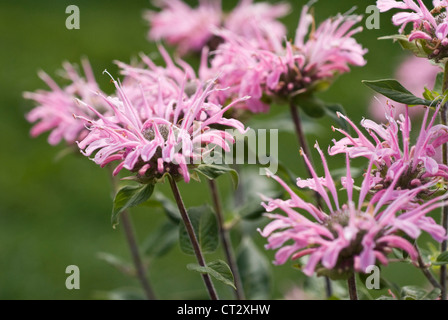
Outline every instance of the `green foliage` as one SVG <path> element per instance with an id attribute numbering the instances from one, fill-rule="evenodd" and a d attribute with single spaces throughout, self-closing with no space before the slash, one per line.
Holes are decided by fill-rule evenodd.
<path id="1" fill-rule="evenodd" d="M 385 296 L 383 295 L 376 299 L 379 300 L 435 300 L 439 298 L 441 292 L 440 289 L 436 288 L 430 291 L 429 291 L 418 286 L 404 286 L 397 292 L 395 297 L 391 295 L 392 296 Z"/>
<path id="2" fill-rule="evenodd" d="M 327 104 L 324 109 L 326 114 L 327 115 L 335 121 L 341 128 L 347 132 L 349 132 L 350 128 L 345 120 L 341 118 L 338 114 L 339 113 L 345 115 L 347 114 L 343 106 L 339 104 Z"/>
<path id="3" fill-rule="evenodd" d="M 187 210 L 200 247 L 203 253 L 211 253 L 215 251 L 219 244 L 219 236 L 217 220 L 211 207 L 207 205 L 205 205 L 198 207 L 192 207 Z M 194 255 L 194 251 L 188 234 L 184 224 L 179 224 L 179 242 L 182 252 L 190 255 Z"/>
<path id="4" fill-rule="evenodd" d="M 104 261 L 118 270 L 124 274 L 129 275 L 134 275 L 135 273 L 134 267 L 132 265 L 118 257 L 112 254 L 103 252 L 101 252 L 96 255 L 99 259 Z"/>
<path id="5" fill-rule="evenodd" d="M 216 260 L 209 263 L 205 266 L 201 266 L 197 264 L 188 264 L 187 267 L 190 270 L 198 272 L 204 274 L 208 274 L 212 277 L 221 282 L 229 286 L 230 286 L 236 290 L 234 283 L 234 277 L 229 267 L 224 261 L 220 260 Z"/>
<path id="6" fill-rule="evenodd" d="M 146 184 L 144 185 L 128 185 L 120 189 L 115 196 L 113 202 L 112 219 L 112 223 L 114 227 L 118 224 L 119 218 L 120 213 L 132 207 L 135 207 L 147 201 L 151 196 L 154 190 L 154 184 Z"/>
<path id="7" fill-rule="evenodd" d="M 165 255 L 167 253 L 173 248 L 178 241 L 179 237 L 178 225 L 168 220 L 162 223 L 162 225 L 157 228 L 151 233 L 147 236 L 146 240 L 142 243 L 141 249 L 147 257 L 154 258 L 158 258 Z"/>
<path id="8" fill-rule="evenodd" d="M 309 117 L 314 118 L 321 118 L 326 114 L 325 109 L 325 104 L 322 100 L 318 98 L 313 95 L 307 94 L 301 94 L 294 97 L 293 100 L 294 105 L 300 107 Z"/>
<path id="9" fill-rule="evenodd" d="M 422 58 L 427 58 L 430 53 L 431 55 L 431 50 L 427 49 L 423 42 L 425 41 L 419 39 L 413 41 L 409 41 L 406 35 L 401 34 L 397 34 L 395 35 L 381 37 L 378 39 L 382 40 L 386 40 L 390 39 L 398 42 L 403 49 L 411 51 L 415 56 Z"/>
<path id="10" fill-rule="evenodd" d="M 446 251 L 442 253 L 436 258 L 436 261 L 431 264 L 435 265 L 444 265 L 448 264 L 448 251 Z"/>
<path id="11" fill-rule="evenodd" d="M 384 80 L 366 81 L 368 80 L 361 81 L 370 88 L 379 93 L 394 101 L 408 105 L 414 105 L 435 106 L 435 101 L 419 98 L 414 95 L 396 80 L 390 79 L 382 79 Z"/>
<path id="12" fill-rule="evenodd" d="M 270 264 L 264 253 L 261 252 L 249 237 L 245 237 L 237 250 L 237 263 L 246 296 L 249 299 L 269 299 L 271 294 L 271 288 L 272 284 L 271 279 Z"/>
<path id="13" fill-rule="evenodd" d="M 225 165 L 209 164 L 201 164 L 192 170 L 199 173 L 203 176 L 207 178 L 209 180 L 214 180 L 218 178 L 220 176 L 226 174 L 230 174 L 235 190 L 238 186 L 239 182 L 239 177 L 237 171 Z"/>

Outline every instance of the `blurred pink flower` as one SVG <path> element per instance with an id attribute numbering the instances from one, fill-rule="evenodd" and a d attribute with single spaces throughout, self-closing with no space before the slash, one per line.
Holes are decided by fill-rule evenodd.
<path id="1" fill-rule="evenodd" d="M 377 197 L 393 182 L 400 171 L 401 177 L 396 186 L 397 189 L 413 189 L 432 181 L 437 181 L 443 178 L 448 178 L 448 166 L 444 165 L 440 156 L 442 145 L 448 141 L 448 127 L 440 124 L 434 124 L 438 114 L 439 106 L 430 119 L 429 115 L 430 107 L 426 109 L 418 137 L 414 145 L 411 144 L 411 121 L 406 108 L 404 115 L 400 114 L 397 121 L 393 105 L 387 104 L 387 124 L 378 124 L 371 120 L 363 119 L 361 125 L 372 139 L 364 135 L 358 127 L 347 117 L 341 114 L 338 115 L 346 120 L 356 134 L 352 135 L 341 129 L 332 128 L 346 136 L 338 141 L 333 140 L 334 144 L 329 150 L 329 154 L 334 155 L 340 153 L 345 153 L 351 158 L 364 157 L 372 161 L 375 165 L 374 175 L 372 188 L 378 192 Z M 429 189 L 421 194 L 430 197 L 434 190 Z M 410 201 L 409 205 L 414 204 Z M 401 131 L 401 139 L 399 133 Z"/>
<path id="2" fill-rule="evenodd" d="M 88 117 L 94 117 L 94 113 L 83 105 L 77 103 L 77 99 L 80 99 L 91 105 L 96 107 L 101 113 L 109 109 L 98 96 L 99 88 L 95 80 L 91 67 L 87 60 L 83 60 L 82 65 L 86 79 L 79 75 L 73 65 L 67 62 L 63 64 L 63 77 L 67 79 L 70 83 L 66 87 L 61 87 L 48 75 L 42 71 L 39 74 L 40 78 L 46 83 L 51 90 L 49 91 L 39 90 L 35 92 L 25 92 L 23 96 L 27 99 L 33 100 L 39 105 L 26 114 L 26 119 L 30 122 L 36 122 L 31 131 L 31 135 L 35 137 L 47 131 L 51 131 L 47 141 L 52 145 L 60 143 L 63 139 L 68 144 L 74 144 L 76 140 L 81 139 L 87 134 L 87 130 L 82 122 L 76 120 L 73 116 L 74 113 Z"/>
<path id="3" fill-rule="evenodd" d="M 274 37 L 269 38 L 269 45 L 262 41 L 255 44 L 226 30 L 217 33 L 226 40 L 213 54 L 210 68 L 205 64 L 204 59 L 200 72 L 201 77 L 219 74 L 219 83 L 224 87 L 229 87 L 229 90 L 221 92 L 217 99 L 221 102 L 232 96 L 251 96 L 244 106 L 253 112 L 264 112 L 268 110 L 269 106 L 265 99 L 290 99 L 300 94 L 321 90 L 327 87 L 337 74 L 348 72 L 351 65 L 362 66 L 366 63 L 363 56 L 367 52 L 352 36 L 363 28 L 352 28 L 361 20 L 359 16 L 338 15 L 337 17 L 325 20 L 317 29 L 311 28 L 314 23 L 314 18 L 308 11 L 308 7 L 304 5 L 294 42 L 286 42 L 286 46 L 282 45 L 284 40 Z"/>
<path id="4" fill-rule="evenodd" d="M 168 102 L 158 98 L 157 104 L 146 104 L 148 118 L 143 119 L 120 85 L 114 80 L 118 98 L 102 97 L 114 111 L 114 116 L 110 117 L 103 116 L 90 106 L 83 104 L 97 114 L 100 120 L 94 120 L 81 116 L 76 117 L 83 120 L 89 127 L 89 135 L 77 145 L 85 156 L 90 156 L 95 153 L 93 161 L 103 167 L 109 163 L 115 161 L 120 161 L 112 174 L 116 175 L 124 168 L 136 174 L 140 181 L 152 183 L 163 177 L 164 173 L 169 173 L 176 178 L 182 178 L 185 182 L 190 182 L 189 166 L 201 163 L 202 157 L 208 153 L 214 146 L 218 146 L 225 150 L 229 150 L 229 144 L 234 142 L 233 135 L 223 130 L 211 129 L 210 125 L 222 125 L 236 128 L 244 132 L 244 126 L 237 120 L 223 118 L 224 112 L 232 107 L 232 103 L 223 108 L 206 101 L 208 96 L 215 90 L 213 80 L 204 86 L 200 85 L 192 96 L 187 98 L 180 94 Z M 219 111 L 204 119 L 200 117 L 208 108 Z M 158 97 L 162 96 L 163 85 L 159 89 Z"/>
<path id="5" fill-rule="evenodd" d="M 407 89 L 415 95 L 419 97 L 423 97 L 423 93 L 425 86 L 430 89 L 433 89 L 437 74 L 441 72 L 441 68 L 433 64 L 426 59 L 416 57 L 412 55 L 404 60 L 398 67 L 395 73 L 394 78 L 399 82 Z M 385 120 L 385 109 L 388 99 L 381 95 L 372 97 L 368 110 L 370 115 L 376 120 Z M 420 106 L 410 107 L 408 112 L 411 118 L 423 114 L 425 110 Z M 405 112 L 405 105 L 399 103 L 393 102 L 394 105 L 398 114 Z"/>
<path id="6" fill-rule="evenodd" d="M 326 209 L 317 207 L 303 200 L 277 176 L 271 175 L 288 193 L 291 198 L 287 200 L 263 198 L 268 203 L 263 203 L 268 213 L 280 208 L 285 214 L 266 214 L 272 220 L 260 233 L 269 240 L 266 249 L 278 249 L 275 256 L 275 264 L 283 264 L 289 259 L 297 259 L 305 256 L 309 257 L 302 271 L 308 276 L 312 276 L 315 272 L 319 275 L 347 276 L 354 272 L 366 272 L 367 267 L 378 263 L 388 265 L 388 254 L 392 248 L 399 248 L 409 253 L 411 259 L 415 262 L 417 258 L 417 253 L 413 245 L 400 234 L 403 232 L 412 239 L 418 238 L 422 231 L 427 231 L 439 241 L 446 238 L 445 230 L 426 214 L 443 205 L 443 201 L 448 195 L 440 196 L 426 202 L 412 209 L 405 210 L 408 202 L 412 201 L 419 192 L 431 186 L 435 182 L 410 190 L 402 190 L 399 198 L 395 197 L 395 187 L 404 170 L 397 173 L 392 183 L 381 196 L 374 201 L 368 199 L 371 184 L 373 161 L 370 162 L 359 192 L 353 193 L 354 183 L 350 173 L 350 158 L 346 155 L 347 176 L 340 180 L 347 192 L 347 203 L 342 204 L 338 195 L 338 189 L 331 175 L 325 158 L 320 148 L 315 145 L 320 154 L 325 173 L 325 177 L 319 178 L 305 154 L 301 152 L 314 178 L 305 180 L 297 179 L 298 188 L 309 188 L 319 193 L 326 205 Z M 356 200 L 353 195 L 359 195 Z"/>
<path id="7" fill-rule="evenodd" d="M 214 30 L 223 27 L 248 39 L 256 38 L 260 39 L 265 37 L 257 26 L 263 25 L 275 36 L 281 38 L 286 34 L 286 29 L 277 19 L 289 13 L 289 4 L 277 4 L 273 5 L 266 2 L 255 3 L 251 0 L 241 0 L 234 10 L 228 14 L 222 13 L 221 0 L 199 0 L 198 8 L 192 8 L 179 0 L 160 0 L 155 2 L 157 6 L 161 8 L 160 12 L 148 11 L 144 17 L 150 22 L 150 28 L 148 38 L 152 40 L 165 40 L 168 44 L 176 46 L 179 54 L 183 55 L 192 52 L 201 52 L 203 48 L 208 45 L 214 49 L 220 40 L 215 37 Z"/>

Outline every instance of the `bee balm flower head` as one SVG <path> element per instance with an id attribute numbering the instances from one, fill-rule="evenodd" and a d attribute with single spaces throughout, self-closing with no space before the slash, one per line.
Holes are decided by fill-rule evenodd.
<path id="1" fill-rule="evenodd" d="M 422 0 L 406 0 L 402 1 L 384 0 L 377 0 L 377 6 L 382 13 L 394 9 L 406 10 L 394 15 L 392 19 L 395 26 L 400 26 L 399 32 L 404 33 L 407 26 L 412 24 L 412 30 L 408 35 L 408 42 L 417 41 L 421 49 L 421 55 L 438 61 L 448 57 L 448 19 L 447 12 L 448 2 L 444 0 L 433 0 L 434 8 L 430 11 L 425 5 Z"/>
<path id="2" fill-rule="evenodd" d="M 214 34 L 215 29 L 223 27 L 243 37 L 249 41 L 256 38 L 262 41 L 267 41 L 267 35 L 257 26 L 265 25 L 273 36 L 281 38 L 286 34 L 286 28 L 277 19 L 289 13 L 289 4 L 277 4 L 273 5 L 266 2 L 255 3 L 251 0 L 241 0 L 237 6 L 229 13 L 223 13 L 220 0 L 200 0 L 198 7 L 192 8 L 179 0 L 162 0 L 155 3 L 163 10 L 158 12 L 150 11 L 145 15 L 150 24 L 149 39 L 154 40 L 165 40 L 168 44 L 176 46 L 179 54 L 184 55 L 188 53 L 199 53 L 206 45 L 213 50 L 224 40 Z"/>
<path id="3" fill-rule="evenodd" d="M 134 106 L 118 83 L 114 81 L 117 91 L 118 98 L 102 97 L 114 111 L 114 116 L 106 117 L 98 114 L 99 120 L 93 120 L 83 117 L 79 117 L 87 123 L 90 131 L 86 138 L 77 144 L 85 156 L 95 155 L 92 160 L 103 167 L 109 163 L 115 161 L 119 163 L 112 174 L 117 175 L 123 168 L 135 173 L 140 182 L 153 183 L 159 180 L 167 173 L 178 179 L 182 179 L 186 182 L 190 182 L 189 167 L 201 163 L 202 157 L 209 152 L 213 146 L 218 146 L 225 150 L 229 150 L 229 144 L 233 143 L 233 136 L 224 130 L 212 129 L 210 125 L 222 125 L 236 128 L 244 132 L 244 127 L 238 120 L 223 118 L 224 112 L 232 107 L 232 103 L 223 108 L 207 102 L 207 98 L 215 89 L 213 80 L 205 86 L 200 86 L 194 95 L 187 99 L 180 93 L 177 98 L 167 102 L 160 98 L 155 105 L 147 105 L 149 117 L 143 120 Z M 210 109 L 214 113 L 206 113 Z"/>
<path id="4" fill-rule="evenodd" d="M 52 145 L 56 145 L 63 140 L 70 145 L 74 144 L 76 140 L 81 139 L 87 134 L 84 124 L 73 117 L 74 114 L 95 118 L 95 114 L 86 107 L 81 104 L 77 103 L 77 99 L 81 99 L 90 105 L 95 106 L 100 112 L 104 112 L 108 110 L 107 106 L 98 96 L 99 88 L 96 82 L 91 68 L 87 60 L 83 60 L 82 64 L 86 78 L 84 78 L 78 74 L 74 66 L 68 62 L 63 64 L 64 71 L 63 76 L 70 82 L 66 87 L 61 87 L 49 76 L 44 72 L 40 72 L 39 76 L 44 80 L 51 90 L 49 91 L 40 90 L 36 92 L 25 92 L 24 97 L 34 101 L 39 105 L 26 114 L 26 119 L 30 122 L 37 122 L 30 131 L 33 137 L 37 136 L 47 131 L 51 131 L 47 141 Z"/>
<path id="5" fill-rule="evenodd" d="M 448 127 L 440 124 L 435 124 L 440 105 L 430 118 L 430 108 L 426 109 L 418 137 L 414 145 L 411 144 L 411 121 L 406 107 L 405 112 L 396 119 L 394 107 L 390 104 L 385 104 L 387 124 L 379 124 L 367 119 L 362 120 L 361 125 L 369 135 L 364 134 L 350 119 L 343 115 L 339 115 L 346 120 L 356 133 L 351 135 L 341 129 L 334 129 L 346 136 L 338 141 L 334 140 L 334 144 L 328 152 L 332 155 L 343 153 L 348 154 L 350 158 L 365 157 L 375 162 L 375 168 L 372 173 L 375 177 L 372 188 L 376 193 L 389 186 L 394 179 L 398 171 L 404 170 L 397 185 L 397 189 L 410 189 L 418 187 L 432 180 L 438 181 L 442 178 L 448 178 L 448 167 L 442 163 L 441 153 L 442 145 L 448 141 Z M 422 201 L 434 195 L 434 191 L 438 191 L 438 187 L 422 191 L 416 200 Z"/>
<path id="6" fill-rule="evenodd" d="M 275 256 L 275 264 L 284 264 L 287 260 L 309 256 L 303 271 L 309 277 L 315 273 L 338 277 L 348 276 L 354 272 L 366 272 L 367 267 L 377 264 L 388 265 L 388 254 L 393 247 L 407 251 L 414 262 L 417 258 L 417 253 L 413 245 L 400 234 L 403 232 L 415 240 L 423 230 L 429 232 L 436 240 L 441 241 L 446 238 L 445 230 L 425 214 L 443 205 L 443 200 L 446 196 L 435 198 L 411 210 L 401 213 L 407 202 L 412 200 L 425 186 L 403 192 L 398 199 L 393 196 L 394 191 L 393 186 L 388 188 L 381 198 L 367 202 L 371 181 L 372 162 L 371 161 L 360 190 L 358 199 L 354 198 L 354 184 L 350 174 L 350 163 L 347 155 L 347 176 L 341 181 L 347 192 L 347 203 L 341 203 L 335 183 L 331 176 L 323 153 L 317 145 L 325 171 L 325 177 L 318 177 L 306 156 L 302 153 L 314 178 L 305 180 L 297 179 L 297 185 L 301 188 L 309 188 L 319 193 L 326 205 L 326 209 L 319 208 L 303 200 L 280 178 L 272 175 L 274 179 L 280 183 L 290 195 L 289 200 L 263 198 L 267 202 L 263 204 L 268 212 L 280 209 L 283 213 L 267 214 L 272 220 L 260 233 L 269 240 L 266 249 L 278 249 Z M 402 172 L 398 172 L 393 184 L 397 182 Z"/>
<path id="7" fill-rule="evenodd" d="M 231 88 L 219 96 L 217 101 L 224 101 L 231 95 L 242 96 L 248 95 L 252 97 L 245 105 L 253 112 L 263 112 L 269 110 L 269 104 L 265 101 L 275 99 L 288 100 L 301 94 L 323 90 L 338 75 L 349 71 L 351 65 L 362 66 L 366 63 L 363 56 L 367 52 L 352 36 L 363 28 L 353 28 L 360 20 L 360 16 L 348 15 L 341 15 L 324 21 L 317 29 L 311 28 L 314 24 L 314 18 L 309 12 L 309 8 L 304 5 L 294 42 L 287 42 L 283 45 L 284 39 L 270 37 L 269 46 L 264 40 L 255 44 L 231 32 L 224 30 L 218 33 L 226 40 L 214 53 L 210 68 L 202 67 L 201 74 L 220 73 L 220 85 Z"/>

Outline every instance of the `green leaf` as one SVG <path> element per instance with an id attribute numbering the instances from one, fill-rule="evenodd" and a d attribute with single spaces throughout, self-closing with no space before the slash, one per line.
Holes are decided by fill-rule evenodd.
<path id="1" fill-rule="evenodd" d="M 435 265 L 444 265 L 448 264 L 448 251 L 446 251 L 442 253 L 436 258 L 436 261 L 431 264 Z"/>
<path id="2" fill-rule="evenodd" d="M 99 259 L 104 261 L 118 270 L 124 274 L 129 275 L 134 275 L 135 273 L 134 267 L 130 264 L 115 256 L 115 255 L 103 252 L 101 252 L 96 255 Z"/>
<path id="3" fill-rule="evenodd" d="M 205 177 L 210 180 L 214 180 L 221 176 L 221 175 L 229 173 L 231 176 L 233 184 L 235 189 L 238 187 L 239 181 L 239 177 L 237 171 L 225 165 L 207 164 L 200 164 L 199 166 L 193 169 L 195 171 L 199 173 Z"/>
<path id="4" fill-rule="evenodd" d="M 160 257 L 167 253 L 175 244 L 178 240 L 178 236 L 179 234 L 178 229 L 178 225 L 173 223 L 170 220 L 166 221 L 147 237 L 141 247 L 146 256 L 154 258 Z"/>
<path id="5" fill-rule="evenodd" d="M 423 300 L 437 300 L 441 293 L 441 290 L 438 288 L 434 288 L 434 289 L 425 295 L 422 299 Z"/>
<path id="6" fill-rule="evenodd" d="M 338 104 L 328 104 L 329 105 L 326 105 L 324 111 L 325 109 L 326 114 L 336 121 L 336 122 L 341 128 L 347 132 L 350 130 L 347 121 L 338 116 L 338 112 L 346 116 L 346 112 L 342 105 Z"/>
<path id="7" fill-rule="evenodd" d="M 278 130 L 280 132 L 287 132 L 295 134 L 295 129 L 293 124 L 291 120 L 291 115 L 289 111 L 274 115 L 270 114 L 266 117 L 265 115 L 263 119 L 262 116 L 252 119 L 248 122 L 247 126 L 254 130 L 261 129 L 269 130 L 272 129 Z M 304 134 L 311 134 L 318 135 L 325 130 L 323 127 L 315 121 L 309 117 L 302 117 L 302 122 Z M 278 108 L 284 107 L 284 105 L 279 105 Z"/>
<path id="8" fill-rule="evenodd" d="M 375 91 L 381 94 L 394 101 L 405 104 L 410 105 L 420 105 L 431 106 L 436 102 L 429 100 L 425 99 L 414 96 L 411 92 L 401 85 L 398 81 L 391 79 L 385 79 L 383 80 L 379 80 L 371 81 L 363 80 L 362 82 L 369 87 Z"/>
<path id="9" fill-rule="evenodd" d="M 208 266 L 200 266 L 197 264 L 188 264 L 187 269 L 198 272 L 202 274 L 208 274 L 217 280 L 229 286 L 230 286 L 236 290 L 234 283 L 234 277 L 229 266 L 225 262 L 221 260 L 217 260 L 206 264 Z"/>
<path id="10" fill-rule="evenodd" d="M 243 207 L 238 210 L 239 214 L 243 219 L 248 220 L 255 220 L 260 218 L 266 211 L 266 209 L 262 206 L 260 201 L 256 202 L 254 202 L 246 203 Z"/>
<path id="11" fill-rule="evenodd" d="M 255 220 L 261 218 L 264 213 L 266 213 L 266 209 L 261 205 L 261 200 L 259 199 L 252 199 L 248 201 L 240 208 L 237 211 L 240 217 L 245 220 Z M 273 195 L 272 198 L 276 199 L 282 197 L 282 196 L 284 192 L 280 191 Z"/>
<path id="12" fill-rule="evenodd" d="M 294 104 L 302 109 L 309 117 L 314 118 L 321 118 L 326 114 L 325 107 L 326 107 L 324 102 L 318 98 L 313 95 L 307 94 L 300 94 L 292 98 Z"/>
<path id="13" fill-rule="evenodd" d="M 428 56 L 431 52 L 426 50 L 426 46 L 424 44 L 423 45 L 421 40 L 409 41 L 406 35 L 399 34 L 395 35 L 380 37 L 379 40 L 385 40 L 390 39 L 398 42 L 404 50 L 408 50 L 412 52 L 415 56 L 422 58 L 427 58 Z"/>
<path id="14" fill-rule="evenodd" d="M 436 99 L 436 96 L 438 96 L 438 93 L 434 92 L 430 90 L 426 87 L 424 87 L 423 97 L 428 100 L 431 100 L 432 101 Z"/>
<path id="15" fill-rule="evenodd" d="M 401 289 L 401 300 L 433 300 L 437 298 L 440 294 L 440 289 L 436 288 L 429 292 L 422 288 L 417 286 L 406 286 Z"/>
<path id="16" fill-rule="evenodd" d="M 443 88 L 444 73 L 442 72 L 441 72 L 437 74 L 436 79 L 433 90 L 434 91 L 442 94 Z"/>
<path id="17" fill-rule="evenodd" d="M 154 184 L 148 184 L 144 185 L 129 185 L 122 188 L 118 191 L 113 201 L 112 219 L 112 223 L 114 227 L 118 224 L 119 214 L 129 208 L 137 206 L 148 200 L 151 196 L 154 190 Z"/>
<path id="18" fill-rule="evenodd" d="M 294 185 L 296 185 L 297 181 L 297 178 L 295 174 L 284 164 L 280 161 L 279 160 L 278 165 L 277 175 L 284 179 L 284 180 L 289 181 L 289 184 Z"/>
<path id="19" fill-rule="evenodd" d="M 164 212 L 169 219 L 176 224 L 178 224 L 181 220 L 181 218 L 179 210 L 175 204 L 174 203 L 174 202 L 169 199 L 164 195 L 161 193 L 156 193 L 153 198 L 160 204 Z"/>
<path id="20" fill-rule="evenodd" d="M 215 251 L 219 244 L 219 232 L 216 217 L 211 207 L 207 205 L 205 205 L 198 207 L 193 207 L 187 210 L 200 247 L 203 253 L 211 253 Z M 184 224 L 179 224 L 179 237 L 180 247 L 183 252 L 190 255 L 194 255 L 194 251 L 188 234 Z"/>
<path id="21" fill-rule="evenodd" d="M 375 300 L 397 300 L 391 296 L 387 296 L 383 295 L 379 297 Z"/>
<path id="22" fill-rule="evenodd" d="M 264 253 L 261 252 L 250 238 L 246 237 L 242 241 L 237 251 L 237 263 L 246 296 L 247 299 L 254 300 L 265 300 L 270 298 L 271 289 L 270 264 Z"/>

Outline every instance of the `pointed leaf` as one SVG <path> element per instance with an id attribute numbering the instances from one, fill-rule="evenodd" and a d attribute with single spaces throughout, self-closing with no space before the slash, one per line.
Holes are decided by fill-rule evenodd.
<path id="1" fill-rule="evenodd" d="M 120 213 L 129 208 L 137 206 L 148 200 L 151 196 L 154 190 L 154 184 L 146 184 L 144 185 L 128 185 L 120 189 L 117 193 L 113 201 L 112 219 L 112 223 L 114 227 L 118 224 L 119 216 Z"/>
<path id="2" fill-rule="evenodd" d="M 211 253 L 215 251 L 219 244 L 219 232 L 215 214 L 212 209 L 207 205 L 190 208 L 187 210 L 200 247 L 203 253 Z M 183 252 L 190 255 L 194 255 L 194 251 L 188 234 L 184 224 L 183 223 L 179 225 L 179 237 L 180 247 Z"/>
<path id="3" fill-rule="evenodd" d="M 444 74 L 445 73 L 441 72 L 437 74 L 436 79 L 434 86 L 433 91 L 435 91 L 441 94 L 443 94 L 443 86 Z"/>
<path id="4" fill-rule="evenodd" d="M 259 250 L 251 239 L 248 237 L 242 241 L 237 253 L 237 263 L 246 296 L 248 299 L 261 300 L 270 299 L 271 289 L 270 264 L 265 255 Z"/>
<path id="5" fill-rule="evenodd" d="M 439 297 L 441 293 L 441 290 L 438 288 L 434 288 L 434 289 L 425 295 L 422 299 L 423 300 L 437 300 Z"/>
<path id="6" fill-rule="evenodd" d="M 361 81 L 366 85 L 375 91 L 381 94 L 394 101 L 408 105 L 420 105 L 431 106 L 436 103 L 433 101 L 417 97 L 404 87 L 397 81 L 392 79 L 382 79 L 384 80 L 367 81 L 367 80 Z"/>
<path id="7" fill-rule="evenodd" d="M 428 56 L 431 52 L 426 50 L 426 46 L 424 44 L 423 45 L 421 40 L 415 40 L 410 42 L 407 37 L 406 35 L 398 34 L 396 35 L 395 35 L 380 37 L 379 40 L 385 40 L 390 39 L 398 42 L 403 49 L 411 51 L 415 56 L 422 58 L 427 58 Z"/>
<path id="8" fill-rule="evenodd" d="M 172 221 L 167 220 L 153 232 L 148 236 L 142 245 L 142 250 L 147 257 L 157 258 L 162 256 L 166 254 L 177 243 L 179 234 L 178 229 L 178 225 L 171 222 Z"/>
<path id="9" fill-rule="evenodd" d="M 153 198 L 160 203 L 164 212 L 169 219 L 176 224 L 177 224 L 181 221 L 181 217 L 178 209 L 174 202 L 161 193 L 156 193 Z"/>
<path id="10" fill-rule="evenodd" d="M 347 132 L 349 132 L 350 128 L 345 120 L 341 119 L 338 115 L 338 113 L 340 113 L 346 116 L 346 112 L 342 105 L 338 104 L 329 104 L 325 106 L 325 110 L 326 114 L 336 121 L 336 122 L 341 128 Z"/>
<path id="11" fill-rule="evenodd" d="M 133 266 L 127 262 L 124 261 L 120 258 L 112 254 L 107 253 L 103 252 L 101 252 L 96 255 L 99 259 L 104 261 L 118 270 L 124 274 L 129 275 L 133 275 L 135 274 L 135 270 Z"/>
<path id="12" fill-rule="evenodd" d="M 234 277 L 229 266 L 225 262 L 221 260 L 217 260 L 206 264 L 208 266 L 200 266 L 197 264 L 188 264 L 187 267 L 190 270 L 198 272 L 202 274 L 208 274 L 217 280 L 229 286 L 230 286 L 236 290 L 234 283 Z"/>
<path id="13" fill-rule="evenodd" d="M 325 108 L 325 104 L 324 102 L 313 95 L 307 94 L 301 94 L 294 97 L 293 98 L 294 104 L 302 109 L 309 117 L 314 118 L 322 118 L 326 113 Z"/>
<path id="14" fill-rule="evenodd" d="M 437 258 L 435 262 L 431 263 L 434 265 L 444 265 L 448 264 L 448 251 L 444 251 L 446 252 L 441 253 Z"/>
<path id="15" fill-rule="evenodd" d="M 235 188 L 237 188 L 239 183 L 239 177 L 237 171 L 225 165 L 207 164 L 200 164 L 199 166 L 193 169 L 195 171 L 199 173 L 205 177 L 210 180 L 214 180 L 221 176 L 221 175 L 229 173 L 231 176 L 234 187 Z"/>
<path id="16" fill-rule="evenodd" d="M 417 286 L 406 286 L 402 288 L 401 293 L 401 299 L 404 300 L 433 300 L 437 298 L 440 294 L 440 289 L 436 288 L 429 292 L 422 288 Z"/>

